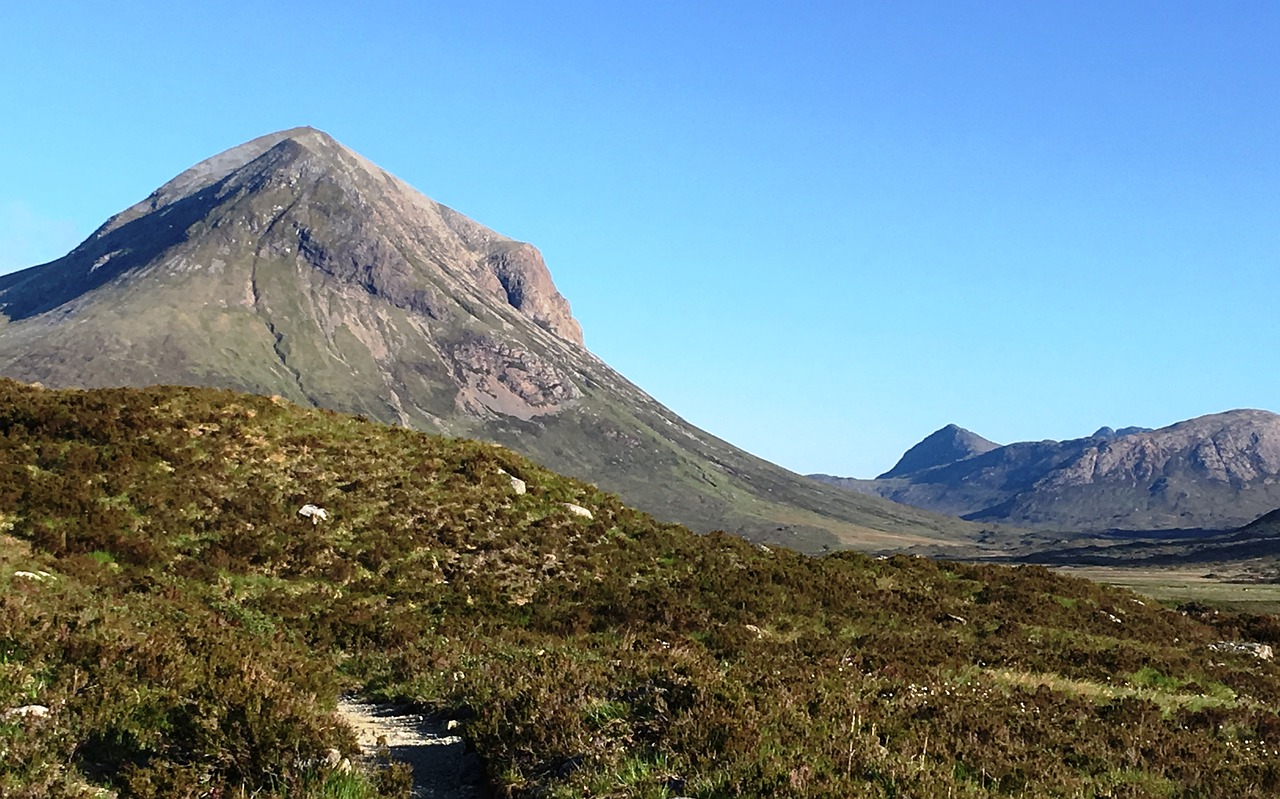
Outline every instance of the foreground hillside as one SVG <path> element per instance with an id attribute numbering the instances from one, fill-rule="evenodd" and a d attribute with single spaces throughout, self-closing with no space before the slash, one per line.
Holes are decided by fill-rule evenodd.
<path id="1" fill-rule="evenodd" d="M 496 792 L 510 796 L 1264 797 L 1280 791 L 1280 684 L 1273 663 L 1209 647 L 1220 639 L 1280 642 L 1280 626 L 1268 617 L 1180 613 L 1143 603 L 1130 593 L 1053 575 L 1044 569 L 946 564 L 902 556 L 880 560 L 850 552 L 815 559 L 655 522 L 589 485 L 555 475 L 498 446 L 433 437 L 259 397 L 196 389 L 45 391 L 5 381 L 0 393 L 0 796 L 80 796 L 96 785 L 127 796 L 403 796 L 404 776 L 391 767 L 354 777 L 324 768 L 328 747 L 352 753 L 352 737 L 331 712 L 340 693 L 415 701 L 449 715 L 484 758 Z M 308 502 L 327 508 L 329 519 L 315 525 L 296 514 Z"/>

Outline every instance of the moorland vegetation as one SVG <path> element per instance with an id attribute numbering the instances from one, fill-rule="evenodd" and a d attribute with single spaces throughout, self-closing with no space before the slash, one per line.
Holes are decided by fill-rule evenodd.
<path id="1" fill-rule="evenodd" d="M 257 396 L 188 388 L 51 391 L 0 380 L 0 796 L 368 797 L 405 795 L 404 772 L 387 763 L 348 776 L 323 765 L 329 747 L 354 755 L 354 740 L 333 712 L 341 693 L 414 703 L 459 719 L 499 795 L 653 797 L 1270 797 L 1280 791 L 1280 679 L 1272 662 L 1209 649 L 1219 639 L 1280 644 L 1280 624 L 1271 616 L 1160 607 L 1133 594 L 1029 566 L 1015 568 L 843 552 L 817 558 L 657 522 L 586 483 L 561 477 L 495 445 L 431 436 Z M 307 502 L 326 507 L 330 519 L 316 525 L 296 515 Z M 12 713 L 29 704 L 48 708 L 48 715 Z"/>

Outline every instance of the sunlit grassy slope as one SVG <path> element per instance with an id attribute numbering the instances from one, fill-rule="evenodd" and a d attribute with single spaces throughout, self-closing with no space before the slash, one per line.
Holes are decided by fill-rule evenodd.
<path id="1" fill-rule="evenodd" d="M 1280 791 L 1280 684 L 1273 663 L 1208 649 L 1218 639 L 1280 642 L 1280 626 L 1269 616 L 1173 612 L 1128 593 L 1030 567 L 973 566 L 845 553 L 816 558 L 660 523 L 587 484 L 555 475 L 498 446 L 429 436 L 254 396 L 195 389 L 47 391 L 0 381 L 0 714 L 31 703 L 49 708 L 48 717 L 0 715 L 0 796 L 84 796 L 90 785 L 132 796 L 272 796 L 397 795 L 404 783 L 391 769 L 339 786 L 319 762 L 328 746 L 351 752 L 351 737 L 330 712 L 341 691 L 418 702 L 460 719 L 498 791 L 512 796 L 1265 797 Z M 305 502 L 325 507 L 331 518 L 315 526 L 296 514 Z"/>

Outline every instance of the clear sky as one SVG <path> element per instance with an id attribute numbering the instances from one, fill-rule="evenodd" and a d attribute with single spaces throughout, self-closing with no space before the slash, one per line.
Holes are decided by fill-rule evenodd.
<path id="1" fill-rule="evenodd" d="M 0 4 L 0 273 L 59 257 L 106 219 L 202 158 L 263 133 L 302 124 L 317 126 L 431 196 L 494 229 L 539 246 L 596 354 L 696 425 L 796 471 L 872 477 L 930 432 L 952 421 L 999 442 L 1084 436 L 1101 426 L 1156 426 L 1234 407 L 1280 408 L 1280 2 L 910 2 L 400 2 L 44 2 Z"/>

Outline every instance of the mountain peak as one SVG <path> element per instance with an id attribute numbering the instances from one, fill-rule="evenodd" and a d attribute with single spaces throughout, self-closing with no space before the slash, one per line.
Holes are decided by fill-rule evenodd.
<path id="1" fill-rule="evenodd" d="M 1059 531 L 1139 530 L 1236 527 L 1280 505 L 1280 415 L 1265 410 L 1239 409 L 1189 419 L 1156 430 L 1104 427 L 1086 438 L 1013 443 L 967 459 L 965 453 L 973 450 L 968 431 L 948 425 L 908 452 L 894 469 L 882 476 L 898 478 L 875 485 L 863 480 L 857 488 L 924 509 L 955 514 L 969 520 L 1049 527 Z"/>
<path id="2" fill-rule="evenodd" d="M 865 539 L 868 530 L 944 539 L 978 532 L 966 525 L 817 486 L 689 425 L 585 350 L 579 325 L 536 248 L 496 232 L 429 198 L 315 128 L 298 127 L 261 136 L 203 160 L 118 215 L 61 259 L 0 277 L 0 374 L 53 387 L 200 385 L 235 389 L 348 412 L 423 430 L 497 441 L 622 495 L 670 520 L 783 540 L 811 549 Z"/>
<path id="3" fill-rule="evenodd" d="M 373 299 L 414 313 L 454 316 L 451 326 L 491 327 L 532 321 L 535 338 L 545 333 L 582 347 L 582 332 L 536 248 L 501 235 L 432 200 L 315 128 L 296 127 L 256 138 L 201 161 L 111 219 L 65 258 L 0 279 L 0 311 L 11 320 L 25 319 L 54 310 L 82 306 L 92 292 L 141 289 L 140 278 L 157 288 L 192 280 L 195 270 L 205 270 L 204 288 L 227 282 L 230 267 L 248 287 L 228 297 L 225 284 L 203 299 L 230 308 L 247 305 L 260 312 L 256 286 L 268 269 L 290 274 L 295 289 L 326 280 L 325 293 L 359 291 Z"/>
<path id="4" fill-rule="evenodd" d="M 326 133 L 311 127 L 301 126 L 260 136 L 205 159 L 187 169 L 157 189 L 145 199 L 113 217 L 95 233 L 95 237 L 100 237 L 146 214 L 169 206 L 227 178 L 285 142 L 290 142 L 313 153 L 320 154 L 341 152 L 357 158 L 354 152 L 344 147 Z"/>
<path id="5" fill-rule="evenodd" d="M 881 475 L 877 479 L 896 477 L 951 463 L 995 449 L 998 445 L 972 432 L 953 424 L 949 424 L 930 435 L 906 452 L 892 469 Z"/>

